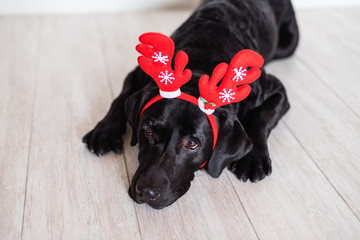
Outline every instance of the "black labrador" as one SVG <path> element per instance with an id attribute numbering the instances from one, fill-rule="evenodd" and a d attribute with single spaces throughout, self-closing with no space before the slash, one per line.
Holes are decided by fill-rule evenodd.
<path id="1" fill-rule="evenodd" d="M 207 161 L 205 168 L 212 177 L 218 177 L 227 165 L 243 182 L 249 180 L 253 182 L 261 180 L 272 171 L 267 142 L 269 134 L 279 120 L 290 108 L 284 87 L 278 79 L 262 70 L 260 78 L 251 84 L 251 93 L 245 100 L 219 108 L 214 113 L 219 131 L 219 136 L 215 149 L 212 149 L 212 132 L 206 116 L 198 107 L 191 103 L 180 99 L 166 99 L 156 102 L 139 118 L 140 111 L 149 100 L 160 92 L 152 79 L 138 67 L 126 77 L 121 95 L 114 100 L 108 113 L 83 139 L 90 151 L 99 156 L 111 151 L 119 152 L 123 145 L 123 137 L 127 120 L 133 129 L 131 144 L 133 146 L 139 143 L 139 166 L 132 180 L 129 192 L 132 199 L 139 203 L 148 203 L 152 208 L 160 209 L 171 204 L 188 191 L 195 172 Z M 204 0 L 185 23 L 180 26 L 171 36 L 175 43 L 175 52 L 183 49 L 189 56 L 189 62 L 187 66 L 193 73 L 190 81 L 180 89 L 195 97 L 199 97 L 198 82 L 203 73 L 210 75 L 217 64 L 224 62 L 229 63 L 235 54 L 243 49 L 251 49 L 261 54 L 266 64 L 270 60 L 290 56 L 294 52 L 298 42 L 299 34 L 294 11 L 290 0 Z"/>

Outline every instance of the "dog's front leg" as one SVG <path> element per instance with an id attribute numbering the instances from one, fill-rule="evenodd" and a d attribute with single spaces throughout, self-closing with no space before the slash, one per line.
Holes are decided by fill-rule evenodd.
<path id="1" fill-rule="evenodd" d="M 289 105 L 285 89 L 278 79 L 271 75 L 267 74 L 265 78 L 259 79 L 264 95 L 264 100 L 261 105 L 250 111 L 249 111 L 241 121 L 246 132 L 253 142 L 253 150 L 243 158 L 231 165 L 231 169 L 237 176 L 237 177 L 245 182 L 249 179 L 253 182 L 261 180 L 272 172 L 271 164 L 267 144 L 267 139 L 271 131 L 276 125 L 282 116 L 286 113 L 289 108 Z"/>
<path id="2" fill-rule="evenodd" d="M 123 143 L 123 135 L 126 130 L 125 101 L 132 93 L 138 90 L 138 87 L 136 83 L 136 75 L 138 70 L 135 70 L 129 74 L 125 80 L 123 89 L 120 95 L 115 99 L 111 105 L 110 109 L 104 118 L 89 132 L 83 137 L 83 141 L 91 152 L 99 156 L 111 151 L 118 153 L 122 149 Z"/>

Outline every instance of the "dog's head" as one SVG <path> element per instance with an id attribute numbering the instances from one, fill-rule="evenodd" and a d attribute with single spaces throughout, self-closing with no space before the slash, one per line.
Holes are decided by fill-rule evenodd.
<path id="1" fill-rule="evenodd" d="M 195 104 L 179 99 L 164 99 L 155 103 L 139 118 L 140 112 L 149 98 L 149 92 L 146 88 L 129 97 L 126 106 L 128 120 L 133 129 L 131 145 L 139 144 L 139 166 L 132 180 L 129 192 L 130 196 L 138 203 L 147 203 L 154 208 L 160 209 L 171 204 L 187 192 L 196 172 L 204 162 L 209 161 L 205 167 L 211 176 L 218 177 L 224 168 L 233 161 L 238 160 L 251 150 L 252 144 L 238 119 L 227 109 L 219 109 L 216 114 L 216 120 L 218 124 L 219 136 L 215 149 L 213 151 L 213 134 L 207 117 Z"/>
<path id="2" fill-rule="evenodd" d="M 257 79 L 261 74 L 260 67 L 264 64 L 261 56 L 249 50 L 244 50 L 235 55 L 230 64 L 221 63 L 215 68 L 211 78 L 206 75 L 195 77 L 189 82 L 191 75 L 191 70 L 185 69 L 188 59 L 186 53 L 180 51 L 176 56 L 173 70 L 171 66 L 171 61 L 174 51 L 174 44 L 170 38 L 161 34 L 149 33 L 140 37 L 141 44 L 137 45 L 137 50 L 143 55 L 138 58 L 139 65 L 148 75 L 152 77 L 160 88 L 160 95 L 154 97 L 156 91 L 153 82 L 130 96 L 126 101 L 125 111 L 129 122 L 133 129 L 132 146 L 139 142 L 139 167 L 134 176 L 129 190 L 130 196 L 138 203 L 147 203 L 154 208 L 160 209 L 169 205 L 187 192 L 194 177 L 194 173 L 206 162 L 206 168 L 211 176 L 218 177 L 226 166 L 232 162 L 240 159 L 252 149 L 252 142 L 246 134 L 234 111 L 229 108 L 218 108 L 224 105 L 242 100 L 251 92 L 248 84 Z M 181 91 L 180 87 L 188 82 Z"/>

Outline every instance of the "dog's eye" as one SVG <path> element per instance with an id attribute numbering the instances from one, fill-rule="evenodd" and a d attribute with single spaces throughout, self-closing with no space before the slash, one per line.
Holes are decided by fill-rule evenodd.
<path id="1" fill-rule="evenodd" d="M 153 129 L 151 124 L 149 123 L 148 122 L 145 126 L 145 131 L 148 136 L 152 136 L 153 134 Z"/>
<path id="2" fill-rule="evenodd" d="M 198 142 L 197 141 L 193 139 L 189 139 L 187 143 L 187 147 L 191 149 L 192 150 L 196 149 L 198 146 Z"/>

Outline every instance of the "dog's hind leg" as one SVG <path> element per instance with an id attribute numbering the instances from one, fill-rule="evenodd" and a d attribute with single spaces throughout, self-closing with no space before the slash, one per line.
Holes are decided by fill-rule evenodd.
<path id="1" fill-rule="evenodd" d="M 264 96 L 264 100 L 261 105 L 249 111 L 241 120 L 244 128 L 247 134 L 253 142 L 253 150 L 243 158 L 235 162 L 231 165 L 231 169 L 237 176 L 237 177 L 245 182 L 249 179 L 253 182 L 261 180 L 272 172 L 271 164 L 267 144 L 267 139 L 271 131 L 276 125 L 281 117 L 286 113 L 290 106 L 287 97 L 285 89 L 278 79 L 271 75 L 267 74 L 265 79 L 259 79 L 260 83 L 265 85 L 262 88 Z"/>
<path id="2" fill-rule="evenodd" d="M 99 156 L 111 151 L 118 153 L 122 149 L 123 143 L 123 135 L 126 130 L 126 121 L 127 123 L 125 112 L 125 102 L 128 97 L 129 96 L 140 88 L 138 81 L 136 81 L 137 77 L 136 75 L 139 74 L 139 70 L 135 70 L 129 74 L 125 80 L 123 89 L 120 95 L 115 99 L 111 105 L 110 109 L 104 118 L 89 132 L 83 137 L 83 141 L 91 152 Z"/>

